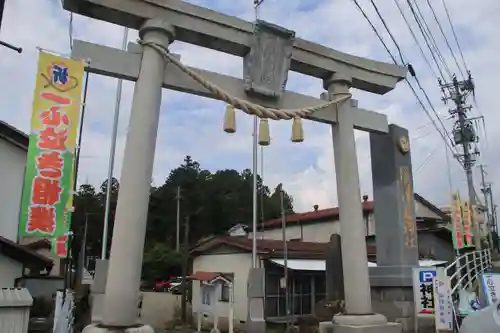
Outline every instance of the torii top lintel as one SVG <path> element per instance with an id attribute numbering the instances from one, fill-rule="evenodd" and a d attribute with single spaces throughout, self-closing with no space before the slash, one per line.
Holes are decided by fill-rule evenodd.
<path id="1" fill-rule="evenodd" d="M 217 12 L 179 0 L 64 0 L 63 5 L 65 9 L 82 15 L 109 22 L 134 29 L 138 29 L 145 20 L 156 17 L 164 17 L 176 30 L 175 39 L 242 57 L 247 54 L 250 48 L 250 40 L 253 33 L 253 24 L 244 20 Z M 392 90 L 398 82 L 405 77 L 407 71 L 404 67 L 376 61 L 343 53 L 327 47 L 301 39 L 295 38 L 291 61 L 290 69 L 297 72 L 322 79 L 328 77 L 331 73 L 339 72 L 352 78 L 352 87 L 378 94 L 384 94 Z"/>

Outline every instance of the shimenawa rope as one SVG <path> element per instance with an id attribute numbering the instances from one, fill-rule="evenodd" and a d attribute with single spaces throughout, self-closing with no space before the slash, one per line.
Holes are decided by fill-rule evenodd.
<path id="1" fill-rule="evenodd" d="M 217 97 L 236 108 L 241 110 L 250 115 L 256 115 L 261 118 L 269 118 L 275 120 L 289 120 L 297 117 L 304 118 L 318 111 L 327 107 L 347 100 L 351 97 L 351 93 L 342 94 L 342 96 L 326 103 L 311 107 L 299 109 L 277 109 L 264 107 L 233 96 L 216 85 L 206 80 L 200 75 L 184 65 L 171 54 L 168 50 L 156 43 L 138 39 L 138 44 L 151 47 L 158 52 L 168 61 L 172 63 Z"/>

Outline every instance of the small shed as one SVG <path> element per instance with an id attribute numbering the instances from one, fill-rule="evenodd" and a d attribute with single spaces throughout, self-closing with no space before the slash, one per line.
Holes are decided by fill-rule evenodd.
<path id="1" fill-rule="evenodd" d="M 0 288 L 0 332 L 27 333 L 28 329 L 30 310 L 33 303 L 33 299 L 26 288 Z"/>
<path id="2" fill-rule="evenodd" d="M 200 300 L 199 304 L 196 304 L 197 320 L 197 324 L 198 332 L 200 332 L 202 327 L 202 321 L 207 319 L 213 323 L 213 329 L 215 332 L 219 331 L 219 315 L 220 311 L 228 313 L 227 318 L 227 329 L 229 333 L 233 333 L 233 322 L 234 318 L 233 309 L 234 300 L 233 285 L 233 273 L 223 273 L 198 271 L 188 278 L 199 283 Z M 221 308 L 226 308 L 225 311 Z"/>

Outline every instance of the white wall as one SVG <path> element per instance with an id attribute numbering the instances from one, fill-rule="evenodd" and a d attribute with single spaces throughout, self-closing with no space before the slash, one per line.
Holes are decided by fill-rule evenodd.
<path id="1" fill-rule="evenodd" d="M 8 287 L 10 288 L 14 287 L 14 280 L 22 276 L 23 266 L 22 264 L 10 258 L 0 254 L 0 288 L 4 288 Z"/>
<path id="2" fill-rule="evenodd" d="M 0 192 L 0 236 L 16 242 L 17 238 L 20 204 L 22 192 L 22 188 L 24 179 L 24 173 L 26 162 L 27 152 L 0 137 L 0 189 L 2 189 Z"/>
<path id="3" fill-rule="evenodd" d="M 286 236 L 287 240 L 296 239 L 301 239 L 306 242 L 329 242 L 331 234 L 341 234 L 341 227 L 339 219 L 334 221 L 329 221 L 317 223 L 305 223 L 303 226 L 290 224 L 286 227 Z M 262 231 L 257 233 L 257 238 L 265 239 L 282 240 L 283 238 L 281 227 L 276 229 L 271 229 Z M 370 235 L 374 234 L 374 221 L 373 216 L 371 213 L 368 217 L 368 231 L 367 235 Z M 249 237 L 252 238 L 252 233 L 249 233 Z M 365 227 L 367 223 L 365 218 Z"/>
<path id="4" fill-rule="evenodd" d="M 196 257 L 193 262 L 193 274 L 197 271 L 213 272 L 230 273 L 234 273 L 234 321 L 246 321 L 247 317 L 247 281 L 249 271 L 252 265 L 251 253 L 234 253 L 232 254 L 207 254 Z M 200 284 L 197 282 L 193 284 L 192 303 L 193 313 L 197 313 L 201 303 L 200 294 Z M 220 317 L 227 317 L 227 303 L 223 302 L 217 302 L 217 310 Z M 216 300 L 220 298 L 220 294 L 216 294 Z"/>

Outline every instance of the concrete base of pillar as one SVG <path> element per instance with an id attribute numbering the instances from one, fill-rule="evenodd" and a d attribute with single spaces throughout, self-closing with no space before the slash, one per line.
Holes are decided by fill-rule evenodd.
<path id="1" fill-rule="evenodd" d="M 245 325 L 245 331 L 249 333 L 262 333 L 266 332 L 266 322 L 264 321 L 255 321 L 257 320 L 251 321 L 247 321 Z"/>
<path id="2" fill-rule="evenodd" d="M 378 314 L 374 314 L 372 315 L 350 315 L 334 316 L 332 329 L 334 333 L 402 333 L 402 325 L 398 323 L 392 323 L 388 322 L 385 316 Z"/>
<path id="3" fill-rule="evenodd" d="M 142 325 L 134 327 L 126 328 L 121 328 L 119 329 L 115 327 L 105 328 L 107 327 L 102 327 L 98 324 L 93 324 L 88 326 L 81 332 L 84 333 L 114 333 L 118 332 L 123 333 L 155 333 L 155 330 L 150 326 L 146 325 Z"/>

